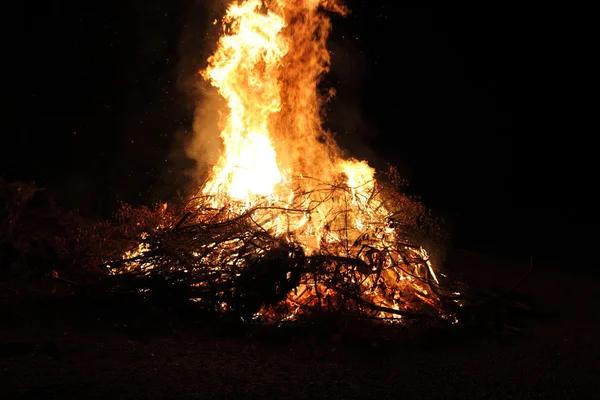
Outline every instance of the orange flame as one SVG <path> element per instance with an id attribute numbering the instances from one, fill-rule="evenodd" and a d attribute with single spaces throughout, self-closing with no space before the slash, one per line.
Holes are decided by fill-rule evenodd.
<path id="1" fill-rule="evenodd" d="M 253 0 L 239 4 L 235 4 L 230 7 L 224 20 L 224 29 L 230 32 L 221 38 L 218 50 L 209 60 L 210 67 L 203 72 L 203 76 L 213 84 L 227 101 L 230 112 L 221 135 L 225 144 L 225 151 L 214 171 L 213 179 L 206 186 L 204 192 L 209 194 L 226 193 L 229 197 L 240 200 L 248 199 L 253 195 L 268 195 L 273 193 L 275 186 L 281 182 L 282 175 L 277 164 L 277 159 L 269 128 L 271 116 L 281 110 L 281 99 L 278 80 L 283 58 L 288 50 L 288 45 L 280 32 L 286 24 L 282 17 L 270 11 L 260 13 L 261 1 Z"/>
<path id="2" fill-rule="evenodd" d="M 318 7 L 324 7 L 342 14 L 346 10 L 334 1 L 312 0 L 275 0 L 268 2 L 257 0 L 247 0 L 230 6 L 223 20 L 223 33 L 216 51 L 208 60 L 208 67 L 201 75 L 212 84 L 227 101 L 229 112 L 221 133 L 224 144 L 224 152 L 213 169 L 212 176 L 203 189 L 203 194 L 222 194 L 231 199 L 251 202 L 253 197 L 271 195 L 283 189 L 292 176 L 309 176 L 322 180 L 329 180 L 337 172 L 336 163 L 339 151 L 328 134 L 322 129 L 320 112 L 323 99 L 318 96 L 317 85 L 321 76 L 329 69 L 330 59 L 325 43 L 331 24 Z M 347 164 L 344 172 L 348 173 L 352 170 Z"/>

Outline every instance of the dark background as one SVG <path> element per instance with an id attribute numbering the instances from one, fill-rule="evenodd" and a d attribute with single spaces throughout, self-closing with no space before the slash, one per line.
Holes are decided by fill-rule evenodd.
<path id="1" fill-rule="evenodd" d="M 456 246 L 493 253 L 530 254 L 548 258 L 591 260 L 585 249 L 593 247 L 595 210 L 595 129 L 584 126 L 583 117 L 591 108 L 582 99 L 594 94 L 583 76 L 592 52 L 581 44 L 591 26 L 584 21 L 585 10 L 524 7 L 504 3 L 461 6 L 423 2 L 347 0 L 353 15 L 335 19 L 330 46 L 333 53 L 333 68 L 325 82 L 338 88 L 338 96 L 329 107 L 328 127 L 335 131 L 341 146 L 381 168 L 390 162 L 411 182 L 410 190 L 447 221 Z M 109 214 L 118 200 L 141 204 L 169 198 L 190 185 L 184 171 L 194 165 L 183 156 L 182 145 L 191 129 L 196 92 L 192 89 L 193 73 L 203 67 L 217 33 L 209 22 L 219 17 L 223 7 L 202 1 L 164 0 L 124 0 L 101 2 L 22 2 L 8 7 L 3 14 L 1 163 L 0 172 L 8 179 L 33 180 L 49 187 L 66 207 L 76 207 L 89 214 Z"/>

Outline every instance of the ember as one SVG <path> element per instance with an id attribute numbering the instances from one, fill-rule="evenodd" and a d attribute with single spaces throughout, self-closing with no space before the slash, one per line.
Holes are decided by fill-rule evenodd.
<path id="1" fill-rule="evenodd" d="M 162 216 L 156 226 L 142 234 L 134 248 L 127 252 L 122 261 L 111 263 L 110 268 L 117 275 L 129 274 L 140 277 L 161 275 L 186 286 L 190 298 L 209 309 L 235 312 L 245 320 L 256 319 L 275 321 L 297 318 L 314 310 L 353 312 L 372 317 L 394 320 L 425 315 L 450 317 L 449 307 L 453 294 L 443 283 L 426 249 L 419 244 L 421 231 L 428 228 L 423 207 L 399 191 L 394 179 L 376 180 L 374 171 L 366 162 L 344 158 L 329 132 L 323 130 L 320 113 L 324 100 L 316 88 L 321 76 L 328 71 L 330 62 L 326 41 L 330 28 L 327 12 L 344 14 L 347 10 L 335 0 L 248 0 L 232 3 L 223 20 L 223 31 L 217 49 L 200 75 L 216 87 L 229 106 L 221 130 L 224 150 L 204 185 L 180 213 L 164 208 L 157 211 Z"/>

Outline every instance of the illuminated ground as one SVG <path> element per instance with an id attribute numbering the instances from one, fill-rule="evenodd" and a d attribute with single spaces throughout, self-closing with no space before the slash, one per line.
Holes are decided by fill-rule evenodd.
<path id="1" fill-rule="evenodd" d="M 307 335 L 294 340 L 287 338 L 276 343 L 219 331 L 216 327 L 185 328 L 174 319 L 154 314 L 132 318 L 134 312 L 114 303 L 113 310 L 95 308 L 85 304 L 16 304 L 12 293 L 4 283 L 1 289 L 0 368 L 0 398 L 44 399 L 49 398 L 224 398 L 290 399 L 323 398 L 431 399 L 444 398 L 470 399 L 591 398 L 600 391 L 600 317 L 594 308 L 594 295 L 600 288 L 598 277 L 583 273 L 569 275 L 548 265 L 540 266 L 520 290 L 533 297 L 540 315 L 527 321 L 523 333 L 491 336 L 469 340 L 437 339 L 437 346 L 424 341 L 397 343 L 391 348 L 371 348 L 365 344 L 343 345 L 331 353 L 332 346 Z M 479 281 L 507 287 L 527 268 L 527 260 L 510 261 L 464 254 L 455 258 L 462 274 L 476 276 Z M 172 322 L 176 334 L 164 327 L 167 320 Z"/>

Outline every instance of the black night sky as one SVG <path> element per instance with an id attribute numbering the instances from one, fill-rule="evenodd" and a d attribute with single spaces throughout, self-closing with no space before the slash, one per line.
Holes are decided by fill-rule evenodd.
<path id="1" fill-rule="evenodd" d="M 335 18 L 330 44 L 334 63 L 326 82 L 336 87 L 339 95 L 330 106 L 327 126 L 337 133 L 338 142 L 356 156 L 368 158 L 374 166 L 384 167 L 389 161 L 411 182 L 410 190 L 448 222 L 457 246 L 486 251 L 546 255 L 566 245 L 592 243 L 590 232 L 594 189 L 592 129 L 582 127 L 580 116 L 587 111 L 580 103 L 581 74 L 585 64 L 572 42 L 574 22 L 561 10 L 516 6 L 506 3 L 457 6 L 449 2 L 369 1 L 347 0 L 353 14 L 345 18 Z M 183 156 L 182 144 L 192 125 L 195 96 L 190 84 L 217 39 L 211 23 L 224 9 L 198 0 L 125 0 L 101 2 L 24 2 L 4 11 L 1 158 L 0 172 L 8 179 L 34 180 L 52 188 L 63 203 L 95 213 L 108 213 L 118 199 L 138 204 L 167 199 L 189 183 L 183 171 L 191 165 Z"/>

